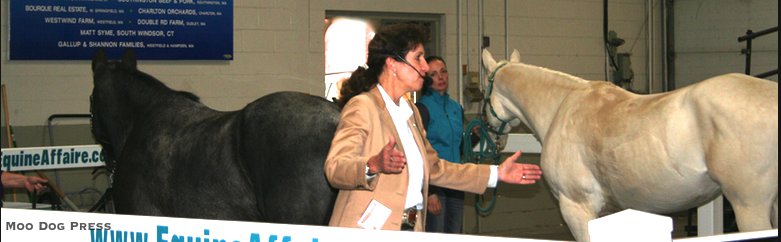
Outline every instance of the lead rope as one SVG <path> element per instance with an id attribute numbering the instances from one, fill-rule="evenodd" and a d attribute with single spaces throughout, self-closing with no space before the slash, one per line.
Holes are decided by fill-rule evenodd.
<path id="1" fill-rule="evenodd" d="M 497 116 L 490 102 L 490 97 L 493 86 L 494 77 L 497 71 L 508 63 L 506 62 L 500 65 L 489 75 L 488 80 L 489 84 L 482 108 L 479 113 L 478 117 L 469 122 L 463 135 L 463 152 L 465 162 L 480 164 L 499 165 L 499 160 L 500 156 L 498 148 L 495 142 L 490 139 L 489 131 L 497 135 L 501 135 L 503 130 L 509 122 L 502 119 Z M 480 195 L 476 196 L 476 202 L 475 206 L 476 210 L 480 215 L 485 216 L 490 214 L 495 205 L 497 198 L 498 186 L 492 190 L 493 199 L 485 206 L 484 195 Z M 480 117 L 486 117 L 486 106 L 488 106 L 491 113 L 495 118 L 499 119 L 502 123 L 498 130 L 491 129 L 487 123 Z M 477 145 L 477 153 L 472 148 L 471 132 L 475 128 L 480 138 Z"/>
<path id="2" fill-rule="evenodd" d="M 463 136 L 464 142 L 463 150 L 465 161 L 478 164 L 483 164 L 498 165 L 500 156 L 495 143 L 489 137 L 489 129 L 487 124 L 483 121 L 475 117 L 467 126 Z M 486 216 L 491 212 L 496 202 L 496 197 L 498 189 L 494 188 L 492 192 L 493 199 L 486 205 L 484 200 L 485 195 L 480 195 L 476 196 L 476 203 L 475 208 L 480 215 Z M 472 150 L 472 145 L 471 130 L 477 128 L 478 135 L 480 138 L 477 145 L 477 151 Z"/>

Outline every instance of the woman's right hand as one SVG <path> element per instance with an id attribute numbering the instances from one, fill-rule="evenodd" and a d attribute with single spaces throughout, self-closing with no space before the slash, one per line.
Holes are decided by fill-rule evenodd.
<path id="1" fill-rule="evenodd" d="M 369 159 L 367 165 L 369 168 L 369 173 L 374 174 L 381 173 L 396 174 L 401 172 L 406 164 L 406 159 L 404 153 L 395 149 L 395 145 L 396 143 L 395 138 L 391 137 L 389 141 L 378 154 Z"/>

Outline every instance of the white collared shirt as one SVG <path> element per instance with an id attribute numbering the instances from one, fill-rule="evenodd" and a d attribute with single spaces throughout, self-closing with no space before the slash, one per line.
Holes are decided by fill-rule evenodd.
<path id="1" fill-rule="evenodd" d="M 413 135 L 412 131 L 407 122 L 414 113 L 412 109 L 407 102 L 402 101 L 403 96 L 399 98 L 399 105 L 395 104 L 387 93 L 379 83 L 378 88 L 380 92 L 397 131 L 401 140 L 396 142 L 401 144 L 404 149 L 405 157 L 407 160 L 407 166 L 409 170 L 409 179 L 405 204 L 405 209 L 414 206 L 418 209 L 423 209 L 423 199 L 422 190 L 424 173 L 423 172 L 424 167 L 422 153 L 419 149 Z M 487 187 L 492 188 L 496 187 L 498 179 L 498 166 L 491 164 Z"/>
<path id="2" fill-rule="evenodd" d="M 424 167 L 422 154 L 413 136 L 411 128 L 407 122 L 413 116 L 413 111 L 407 102 L 402 101 L 403 96 L 399 98 L 399 105 L 395 104 L 385 90 L 378 83 L 378 88 L 380 92 L 397 131 L 400 139 L 397 143 L 401 144 L 404 149 L 404 154 L 407 161 L 407 165 L 409 176 L 405 208 L 409 208 L 414 206 L 419 209 L 423 209 L 423 199 L 422 190 L 424 174 L 423 171 Z"/>

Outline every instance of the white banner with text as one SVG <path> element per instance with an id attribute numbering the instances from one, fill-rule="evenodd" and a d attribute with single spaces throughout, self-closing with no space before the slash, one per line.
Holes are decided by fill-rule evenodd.
<path id="1" fill-rule="evenodd" d="M 217 241 L 236 242 L 302 242 L 397 241 L 445 241 L 449 242 L 472 241 L 488 242 L 551 241 L 549 240 L 517 239 L 511 238 L 398 231 L 388 231 L 330 227 L 248 222 L 140 216 L 58 211 L 3 208 L 1 214 L 2 220 L 1 241 L 60 241 L 83 242 L 117 242 L 121 241 L 142 242 L 154 241 L 159 242 Z"/>
<path id="2" fill-rule="evenodd" d="M 102 153 L 102 149 L 100 145 L 93 145 L 58 146 L 38 147 L 12 148 L 3 148 L 1 153 L 2 159 L 2 171 L 20 171 L 41 170 L 58 169 L 99 167 L 105 165 L 105 159 Z"/>

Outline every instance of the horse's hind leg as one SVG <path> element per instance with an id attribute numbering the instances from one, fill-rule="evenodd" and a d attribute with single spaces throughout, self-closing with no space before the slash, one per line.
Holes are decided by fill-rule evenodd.
<path id="1" fill-rule="evenodd" d="M 725 197 L 729 200 L 733 207 L 739 230 L 744 232 L 749 231 L 772 229 L 777 222 L 777 194 L 778 188 L 776 179 L 766 179 L 768 175 L 756 175 L 754 176 L 742 176 L 744 179 L 737 179 L 735 175 L 727 179 L 722 178 L 722 189 Z"/>
<path id="2" fill-rule="evenodd" d="M 740 231 L 752 231 L 770 229 L 774 227 L 771 223 L 777 223 L 777 214 L 774 219 L 771 215 L 772 208 L 773 206 L 769 204 L 741 204 L 731 203 L 735 212 L 736 220 Z"/>
<path id="3" fill-rule="evenodd" d="M 726 131 L 719 137 L 721 141 L 713 143 L 706 154 L 707 164 L 710 176 L 720 184 L 723 194 L 732 204 L 739 230 L 743 232 L 771 229 L 775 215 L 773 215 L 778 193 L 778 155 L 772 151 L 777 148 L 777 142 L 764 142 L 773 138 L 764 139 L 766 130 L 754 130 L 746 128 L 741 131 L 742 136 L 737 135 L 735 131 L 731 133 Z M 764 137 L 759 139 L 754 137 Z"/>

